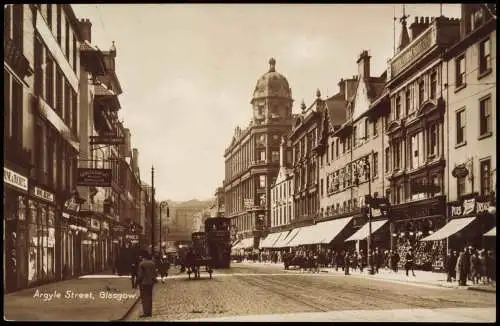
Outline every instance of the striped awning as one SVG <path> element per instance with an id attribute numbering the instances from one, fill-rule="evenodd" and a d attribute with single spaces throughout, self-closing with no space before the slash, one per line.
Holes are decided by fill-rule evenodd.
<path id="1" fill-rule="evenodd" d="M 367 223 L 364 225 L 356 232 L 350 237 L 346 240 L 345 239 L 346 242 L 351 241 L 363 240 L 367 238 L 369 234 L 370 223 Z M 371 229 L 372 234 L 382 227 L 382 226 L 388 222 L 388 221 L 389 220 L 385 219 L 383 220 L 373 221 L 372 220 L 371 225 L 372 231 Z"/>
<path id="2" fill-rule="evenodd" d="M 434 241 L 441 240 L 445 239 L 454 234 L 458 232 L 464 228 L 473 221 L 477 217 L 467 217 L 465 218 L 456 218 L 447 223 L 446 225 L 434 233 L 421 240 L 422 241 Z"/>
<path id="3" fill-rule="evenodd" d="M 243 239 L 235 245 L 232 249 L 249 249 L 253 247 L 254 243 L 254 239 L 253 237 L 251 238 L 245 238 Z"/>
<path id="4" fill-rule="evenodd" d="M 272 248 L 273 245 L 280 235 L 279 231 L 275 233 L 272 233 L 268 234 L 265 238 L 261 239 L 261 244 L 260 242 L 259 248 Z"/>
<path id="5" fill-rule="evenodd" d="M 288 232 L 286 236 L 284 238 L 280 238 L 275 244 L 274 247 L 277 248 L 283 248 L 290 247 L 289 243 L 293 240 L 298 233 L 300 229 L 299 227 Z"/>

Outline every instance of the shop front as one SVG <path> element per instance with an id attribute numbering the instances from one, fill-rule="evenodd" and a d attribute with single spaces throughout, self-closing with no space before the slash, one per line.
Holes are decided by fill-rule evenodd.
<path id="1" fill-rule="evenodd" d="M 61 272 L 61 279 L 67 279 L 80 274 L 76 272 L 75 265 L 79 264 L 79 252 L 81 251 L 75 248 L 80 248 L 80 245 L 76 245 L 78 235 L 82 230 L 83 227 L 79 221 L 78 216 L 82 200 L 79 200 L 79 196 L 72 195 L 65 201 L 62 207 L 62 212 L 59 225 L 59 245 L 60 243 L 59 257 Z M 78 258 L 75 258 L 77 253 L 78 254 Z"/>
<path id="2" fill-rule="evenodd" d="M 444 266 L 444 261 L 446 254 L 446 240 L 442 239 L 431 241 L 420 241 L 438 230 L 446 224 L 446 209 L 445 196 L 437 196 L 432 198 L 391 206 L 391 223 L 390 227 L 391 239 L 391 249 L 396 251 L 400 257 L 400 264 L 404 264 L 404 258 L 410 248 L 414 249 L 415 261 L 415 267 L 419 269 L 428 270 L 441 270 Z"/>
<path id="3" fill-rule="evenodd" d="M 449 220 L 445 227 L 438 231 L 435 236 L 441 238 L 448 239 L 448 249 L 458 251 L 466 247 L 471 246 L 477 249 L 488 247 L 487 239 L 483 235 L 496 226 L 496 210 L 491 209 L 494 207 L 489 196 L 478 196 L 477 193 L 463 197 L 458 201 L 448 203 L 448 212 Z"/>
<path id="4" fill-rule="evenodd" d="M 83 242 L 87 236 L 88 229 L 85 222 L 80 216 L 71 214 L 67 214 L 68 234 L 67 242 L 68 246 L 68 251 L 67 252 L 70 259 L 67 264 L 69 268 L 69 275 L 73 276 L 77 276 L 81 275 L 85 273 L 85 269 L 83 263 Z"/>
<path id="5" fill-rule="evenodd" d="M 4 221 L 4 288 L 5 292 L 10 292 L 27 287 L 28 273 L 28 259 L 24 258 L 28 256 L 27 239 L 27 227 L 28 223 L 27 219 L 28 187 L 29 182 L 27 176 L 27 171 L 22 171 L 18 169 L 4 167 L 4 184 L 3 199 Z"/>
<path id="6" fill-rule="evenodd" d="M 100 239 L 101 239 L 100 243 L 101 247 L 101 261 L 103 262 L 102 269 L 105 270 L 111 268 L 112 268 L 112 258 L 111 260 L 112 255 L 111 250 L 112 246 L 112 242 L 110 230 L 109 222 L 105 221 L 102 221 L 101 224 Z"/>
<path id="7" fill-rule="evenodd" d="M 28 204 L 28 245 L 29 249 L 28 260 L 28 286 L 42 284 L 51 282 L 57 280 L 56 265 L 56 204 L 55 195 L 41 186 L 33 185 L 30 189 L 30 198 Z"/>

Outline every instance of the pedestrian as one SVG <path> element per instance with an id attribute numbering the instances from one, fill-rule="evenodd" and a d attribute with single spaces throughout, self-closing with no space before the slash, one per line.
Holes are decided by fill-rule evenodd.
<path id="1" fill-rule="evenodd" d="M 168 272 L 170 265 L 166 255 L 165 254 L 161 256 L 159 263 L 159 268 L 161 281 L 163 284 L 165 280 L 168 276 Z"/>
<path id="2" fill-rule="evenodd" d="M 398 269 L 399 256 L 396 251 L 392 251 L 391 249 L 390 254 L 390 265 L 393 272 L 397 273 Z"/>
<path id="3" fill-rule="evenodd" d="M 488 250 L 487 256 L 486 259 L 486 271 L 488 282 L 493 285 L 496 281 L 496 258 L 492 250 Z"/>
<path id="4" fill-rule="evenodd" d="M 453 263 L 453 255 L 451 251 L 448 251 L 447 254 L 445 264 L 445 269 L 447 273 L 447 282 L 452 282 L 454 268 Z"/>
<path id="5" fill-rule="evenodd" d="M 416 276 L 414 270 L 414 257 L 412 249 L 410 248 L 407 253 L 405 259 L 406 257 L 405 268 L 406 272 L 406 276 L 409 276 L 409 270 L 411 269 L 413 277 L 414 276 Z"/>
<path id="6" fill-rule="evenodd" d="M 476 250 L 474 250 L 471 255 L 470 258 L 470 274 L 471 280 L 473 284 L 477 284 L 479 283 L 480 273 L 480 261 Z"/>
<path id="7" fill-rule="evenodd" d="M 350 256 L 349 251 L 346 250 L 345 252 L 344 259 L 344 264 L 343 269 L 345 273 L 345 275 L 350 275 L 349 270 L 349 266 L 351 262 L 350 261 L 351 257 Z"/>
<path id="8" fill-rule="evenodd" d="M 479 256 L 480 268 L 480 279 L 483 284 L 487 284 L 488 283 L 487 272 L 487 263 L 486 250 L 484 249 L 482 250 L 481 251 Z"/>
<path id="9" fill-rule="evenodd" d="M 136 288 L 137 280 L 137 278 L 138 266 L 141 260 L 141 254 L 139 254 L 137 258 L 133 259 L 130 268 L 130 272 L 131 278 L 132 288 Z"/>
<path id="10" fill-rule="evenodd" d="M 467 278 L 467 268 L 466 270 L 467 265 L 465 263 L 466 259 L 465 250 L 461 250 L 458 257 L 457 261 L 456 270 L 458 275 L 457 276 L 458 281 L 460 286 L 466 286 Z"/>
<path id="11" fill-rule="evenodd" d="M 364 260 L 365 258 L 363 250 L 361 250 L 357 258 L 358 258 L 358 266 L 360 270 L 361 274 L 363 271 L 363 269 L 365 264 Z"/>
<path id="12" fill-rule="evenodd" d="M 146 317 L 152 317 L 152 311 L 153 287 L 156 282 L 156 271 L 155 264 L 150 253 L 146 251 L 142 255 L 143 258 L 141 262 L 138 267 L 137 280 L 136 284 L 140 286 L 140 296 L 143 308 L 143 315 L 140 316 L 141 318 Z"/>

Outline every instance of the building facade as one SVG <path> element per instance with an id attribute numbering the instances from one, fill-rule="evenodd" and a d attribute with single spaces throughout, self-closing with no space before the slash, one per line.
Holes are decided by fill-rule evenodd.
<path id="1" fill-rule="evenodd" d="M 281 138 L 290 132 L 292 121 L 292 101 L 291 90 L 285 77 L 275 71 L 275 60 L 271 58 L 269 71 L 258 80 L 251 101 L 253 113 L 253 117 L 247 128 L 243 130 L 237 127 L 230 145 L 225 151 L 225 179 L 223 183 L 225 195 L 225 216 L 231 219 L 231 224 L 234 231 L 240 238 L 253 238 L 253 247 L 258 247 L 258 240 L 263 232 L 267 232 L 270 225 L 270 196 L 271 182 L 277 176 L 279 169 L 279 149 Z"/>
<path id="2" fill-rule="evenodd" d="M 428 267 L 443 263 L 446 245 L 445 240 L 435 242 L 421 241 L 424 237 L 437 230 L 446 223 L 446 212 L 445 197 L 448 176 L 446 172 L 447 147 L 446 134 L 448 126 L 445 118 L 446 106 L 446 91 L 444 87 L 446 79 L 446 66 L 442 54 L 446 48 L 458 41 L 460 25 L 459 19 L 452 19 L 443 16 L 435 18 L 416 18 L 414 23 L 410 26 L 411 38 L 408 32 L 405 19 L 402 19 L 402 32 L 398 51 L 389 63 L 387 88 L 389 92 L 391 110 L 385 130 L 388 142 L 385 147 L 388 165 L 386 171 L 386 175 L 390 184 L 391 208 L 392 223 L 391 228 L 394 249 L 403 257 L 410 246 L 415 248 L 415 265 Z"/>
<path id="3" fill-rule="evenodd" d="M 463 4 L 460 31 L 460 40 L 448 49 L 445 55 L 447 75 L 446 85 L 447 99 L 447 107 L 446 118 L 447 122 L 448 162 L 447 170 L 448 190 L 448 219 L 463 218 L 469 216 L 475 217 L 476 221 L 462 233 L 462 237 L 454 237 L 448 246 L 454 248 L 463 246 L 468 243 L 480 248 L 483 244 L 483 234 L 496 225 L 495 217 L 490 208 L 495 206 L 496 178 L 496 63 L 496 20 L 483 4 Z M 467 203 L 471 204 L 472 210 L 466 209 Z"/>
<path id="4" fill-rule="evenodd" d="M 285 161 L 285 157 L 288 147 L 285 138 L 282 138 L 280 149 L 280 169 L 277 177 L 271 187 L 271 217 L 270 232 L 278 232 L 281 228 L 289 226 L 294 216 L 294 205 L 293 192 L 294 188 L 293 181 L 293 171 L 290 167 L 289 163 Z"/>

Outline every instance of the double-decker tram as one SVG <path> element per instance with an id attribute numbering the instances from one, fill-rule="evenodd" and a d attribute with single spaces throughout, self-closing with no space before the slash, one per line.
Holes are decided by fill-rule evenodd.
<path id="1" fill-rule="evenodd" d="M 220 217 L 213 217 L 205 220 L 205 232 L 209 256 L 212 258 L 212 268 L 230 268 L 230 252 L 231 248 L 230 233 L 230 221 L 228 218 Z"/>

